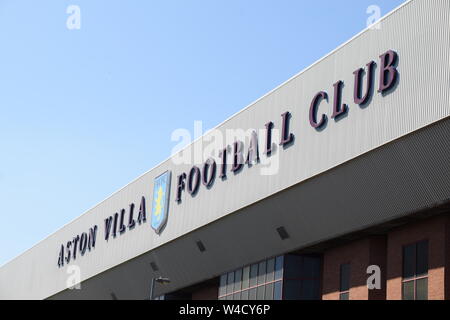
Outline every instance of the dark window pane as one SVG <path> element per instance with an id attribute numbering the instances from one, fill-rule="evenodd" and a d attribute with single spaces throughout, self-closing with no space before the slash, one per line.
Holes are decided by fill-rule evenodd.
<path id="1" fill-rule="evenodd" d="M 248 300 L 249 298 L 249 290 L 244 290 L 246 291 L 242 291 L 241 296 L 241 300 Z"/>
<path id="2" fill-rule="evenodd" d="M 424 241 L 417 244 L 417 251 L 416 272 L 416 276 L 423 276 L 428 274 L 428 241 Z"/>
<path id="3" fill-rule="evenodd" d="M 414 300 L 414 281 L 408 281 L 410 282 L 405 282 L 403 283 L 402 294 L 402 299 L 405 300 Z"/>
<path id="4" fill-rule="evenodd" d="M 416 245 L 408 245 L 403 248 L 403 278 L 406 279 L 411 278 L 415 276 L 416 256 Z"/>
<path id="5" fill-rule="evenodd" d="M 319 279 L 306 279 L 301 281 L 301 300 L 320 300 L 320 284 Z"/>
<path id="6" fill-rule="evenodd" d="M 263 284 L 262 286 L 258 286 L 257 289 L 257 300 L 264 300 L 265 294 L 265 287 Z"/>
<path id="7" fill-rule="evenodd" d="M 319 258 L 306 256 L 303 260 L 302 274 L 302 278 L 318 278 L 320 277 L 321 265 L 321 261 Z"/>
<path id="8" fill-rule="evenodd" d="M 232 295 L 228 295 L 226 298 L 226 300 L 233 300 L 233 295 L 231 294 Z"/>
<path id="9" fill-rule="evenodd" d="M 226 294 L 227 278 L 227 274 L 225 274 L 221 276 L 220 279 L 219 296 L 222 296 Z"/>
<path id="10" fill-rule="evenodd" d="M 242 289 L 246 289 L 249 288 L 249 283 L 250 271 L 250 267 L 248 266 L 243 269 L 243 276 L 242 285 Z"/>
<path id="11" fill-rule="evenodd" d="M 428 300 L 428 278 L 423 278 L 425 279 L 421 279 L 417 280 L 416 285 L 416 300 Z"/>
<path id="12" fill-rule="evenodd" d="M 235 293 L 233 297 L 233 300 L 241 300 L 241 293 L 239 292 L 240 293 Z"/>
<path id="13" fill-rule="evenodd" d="M 284 258 L 284 270 L 283 275 L 285 279 L 298 279 L 302 277 L 301 273 L 303 257 L 302 256 L 296 255 L 286 255 Z"/>
<path id="14" fill-rule="evenodd" d="M 254 264 L 251 266 L 250 273 L 250 287 L 253 287 L 257 285 L 258 266 L 258 264 Z"/>
<path id="15" fill-rule="evenodd" d="M 273 300 L 273 291 L 274 285 L 275 284 L 271 283 L 267 285 L 266 284 L 265 295 L 265 300 Z"/>
<path id="16" fill-rule="evenodd" d="M 274 300 L 282 300 L 282 281 L 276 281 L 274 285 Z"/>
<path id="17" fill-rule="evenodd" d="M 257 289 L 255 288 L 251 289 L 250 288 L 249 295 L 249 300 L 256 300 L 257 294 Z"/>
<path id="18" fill-rule="evenodd" d="M 266 273 L 266 261 L 264 261 L 259 263 L 258 274 L 258 285 L 264 284 L 265 283 Z"/>
<path id="19" fill-rule="evenodd" d="M 242 279 L 242 269 L 238 269 L 240 270 L 235 271 L 235 277 L 234 292 L 241 291 Z"/>
<path id="20" fill-rule="evenodd" d="M 293 279 L 289 279 L 291 280 L 284 280 L 283 282 L 284 300 L 301 300 L 301 280 Z"/>
<path id="21" fill-rule="evenodd" d="M 230 272 L 229 274 L 228 272 L 227 289 L 227 294 L 229 294 L 233 293 L 234 283 L 234 272 Z"/>
<path id="22" fill-rule="evenodd" d="M 340 300 L 349 300 L 349 294 L 348 292 L 346 293 L 341 293 L 340 296 Z"/>
<path id="23" fill-rule="evenodd" d="M 351 290 L 350 289 L 350 264 L 342 264 L 340 267 L 340 291 L 342 292 Z"/>
<path id="24" fill-rule="evenodd" d="M 283 277 L 283 273 L 284 257 L 282 256 L 280 256 L 276 258 L 275 269 L 275 280 L 281 280 Z"/>
<path id="25" fill-rule="evenodd" d="M 275 259 L 271 259 L 267 261 L 266 279 L 267 282 L 270 282 L 274 280 L 274 275 L 275 263 Z"/>

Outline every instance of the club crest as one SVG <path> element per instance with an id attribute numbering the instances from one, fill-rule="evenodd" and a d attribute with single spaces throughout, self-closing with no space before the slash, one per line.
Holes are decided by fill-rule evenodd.
<path id="1" fill-rule="evenodd" d="M 167 221 L 168 215 L 168 211 L 170 192 L 171 177 L 171 173 L 172 172 L 168 171 L 157 177 L 154 181 L 153 196 L 152 206 L 151 221 L 151 227 L 159 234 L 164 227 Z"/>

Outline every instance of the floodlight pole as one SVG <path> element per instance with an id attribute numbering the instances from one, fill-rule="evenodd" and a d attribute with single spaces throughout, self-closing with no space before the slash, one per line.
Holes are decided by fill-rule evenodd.
<path id="1" fill-rule="evenodd" d="M 168 278 L 164 278 L 160 276 L 160 277 L 157 278 L 153 277 L 151 282 L 150 295 L 150 300 L 153 300 L 154 293 L 155 283 L 159 283 L 163 284 L 170 283 L 170 279 Z"/>

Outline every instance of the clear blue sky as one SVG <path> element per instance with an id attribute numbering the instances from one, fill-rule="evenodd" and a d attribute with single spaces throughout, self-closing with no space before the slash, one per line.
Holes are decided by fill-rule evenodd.
<path id="1" fill-rule="evenodd" d="M 317 0 L 313 1 L 299 0 L 121 0 L 0 0 L 0 151 L 0 215 L 2 227 L 0 233 L 0 266 L 12 259 L 154 166 L 169 157 L 175 142 L 171 142 L 171 133 L 178 128 L 193 129 L 194 120 L 203 120 L 205 130 L 213 127 L 317 60 L 366 27 L 367 7 L 374 4 L 380 6 L 383 16 L 405 0 Z M 67 30 L 68 5 L 78 5 L 81 10 L 81 30 Z"/>

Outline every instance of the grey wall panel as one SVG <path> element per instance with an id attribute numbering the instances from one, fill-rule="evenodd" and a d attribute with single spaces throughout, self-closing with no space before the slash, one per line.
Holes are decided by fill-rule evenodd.
<path id="1" fill-rule="evenodd" d="M 292 114 L 291 130 L 296 134 L 296 143 L 286 150 L 276 150 L 272 159 L 278 159 L 280 167 L 276 175 L 261 175 L 262 165 L 249 168 L 223 182 L 218 179 L 211 190 L 202 189 L 194 199 L 184 194 L 182 204 L 178 205 L 173 201 L 176 185 L 173 178 L 168 223 L 162 235 L 156 235 L 147 224 L 108 242 L 103 240 L 103 220 L 133 202 L 138 203 L 141 196 L 152 199 L 153 179 L 166 170 L 172 170 L 174 177 L 189 170 L 192 165 L 177 165 L 169 159 L 136 180 L 0 269 L 0 298 L 44 298 L 66 289 L 67 267 L 59 270 L 56 265 L 59 246 L 96 224 L 100 227 L 96 250 L 75 261 L 82 271 L 82 280 L 88 279 L 134 258 L 161 247 L 168 246 L 179 238 L 292 186 L 300 184 L 344 163 L 411 133 L 450 116 L 450 2 L 446 0 L 412 0 L 383 20 L 380 30 L 366 30 L 318 62 L 222 124 L 218 128 L 222 133 L 227 129 L 262 129 L 270 119 L 280 125 L 280 115 L 289 110 Z M 395 91 L 384 97 L 377 93 L 367 108 L 362 109 L 352 103 L 353 72 L 372 60 L 378 61 L 378 56 L 390 49 L 399 53 L 400 82 Z M 349 104 L 350 111 L 347 117 L 338 122 L 330 120 L 326 129 L 320 133 L 309 126 L 308 115 L 311 99 L 318 91 L 327 90 L 332 97 L 332 84 L 339 80 L 345 81 L 344 101 Z M 364 217 L 354 210 L 343 213 L 329 233 L 340 233 L 354 220 L 362 224 L 373 219 L 371 210 Z M 431 190 L 411 198 L 411 205 L 421 203 L 422 197 L 441 198 L 447 192 L 434 184 Z M 302 232 L 305 238 L 297 239 L 301 243 L 324 237 L 323 229 L 311 228 Z M 312 219 L 325 220 L 332 214 L 323 212 L 320 216 L 296 215 L 302 222 L 314 224 Z M 406 184 L 427 183 L 426 169 L 418 171 L 418 177 L 410 177 Z M 385 196 L 395 198 L 395 194 L 383 195 L 384 189 L 378 189 L 370 206 L 382 206 L 377 201 Z M 327 190 L 323 189 L 310 196 L 320 205 Z M 180 272 L 178 277 L 185 280 L 189 275 L 172 266 L 174 273 Z M 324 103 L 319 110 L 331 114 L 331 106 Z M 293 219 L 291 212 L 279 213 L 283 219 Z M 333 200 L 336 206 L 342 201 L 354 201 L 346 198 Z M 194 143 L 194 149 L 201 144 L 201 140 Z M 211 138 L 211 133 L 204 138 Z"/>

